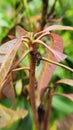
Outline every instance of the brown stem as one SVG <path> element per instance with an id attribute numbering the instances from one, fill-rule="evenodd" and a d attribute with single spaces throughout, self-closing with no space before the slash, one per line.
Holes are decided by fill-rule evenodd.
<path id="1" fill-rule="evenodd" d="M 44 126 L 44 130 L 49 130 L 50 128 L 49 127 L 50 121 L 51 109 L 52 102 L 53 92 L 53 86 L 51 86 L 49 92 L 49 96 L 48 100 L 49 98 L 48 105 L 46 112 L 45 121 Z"/>
<path id="2" fill-rule="evenodd" d="M 13 72 L 16 71 L 24 70 L 28 70 L 29 72 L 30 68 L 28 67 L 20 67 L 22 68 L 17 68 L 12 70 Z"/>
<path id="3" fill-rule="evenodd" d="M 36 130 L 38 130 L 38 118 L 36 106 L 35 95 L 35 65 L 34 58 L 31 52 L 30 54 L 30 65 L 29 78 L 29 84 L 30 92 L 29 93 L 31 105 L 33 113 L 34 121 Z M 34 48 L 32 45 L 33 50 L 34 52 Z"/>

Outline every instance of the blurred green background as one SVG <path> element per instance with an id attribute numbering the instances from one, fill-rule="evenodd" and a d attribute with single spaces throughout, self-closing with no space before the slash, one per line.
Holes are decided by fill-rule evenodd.
<path id="1" fill-rule="evenodd" d="M 40 20 L 40 16 L 42 13 L 42 0 L 2 0 L 0 2 L 0 45 L 6 41 L 6 36 L 8 35 L 9 31 L 13 34 L 15 29 L 15 27 L 17 24 L 21 26 L 28 31 L 32 31 L 37 32 L 38 29 L 40 25 L 39 26 Z M 51 22 L 53 21 L 48 20 L 48 25 L 57 24 L 73 26 L 73 0 L 57 0 L 56 3 L 54 11 L 55 19 L 59 19 L 62 17 L 63 17 L 62 21 L 59 21 L 58 23 L 55 21 Z M 30 130 L 34 129 L 34 124 L 33 124 L 31 108 L 29 103 L 27 99 L 27 94 L 23 94 L 17 95 L 17 93 L 15 90 L 16 96 L 16 107 L 21 106 L 19 107 L 26 108 L 29 112 L 28 116 L 21 120 L 13 124 L 10 128 L 6 128 L 0 129 L 1 130 Z M 73 112 L 73 102 L 63 97 L 60 97 L 56 96 L 53 98 L 52 107 L 51 122 L 51 126 L 53 126 L 55 121 L 59 121 L 59 119 L 61 119 L 66 115 L 72 112 Z M 57 31 L 57 33 L 61 35 L 64 41 L 64 53 L 68 56 L 66 60 L 63 63 L 68 66 L 72 68 L 73 68 L 73 32 L 71 31 Z M 73 77 L 73 73 L 70 72 L 64 69 L 57 67 L 57 68 L 51 80 L 51 82 L 54 82 L 59 79 L 66 78 L 72 79 Z M 16 81 L 21 80 L 24 86 L 29 84 L 29 79 L 27 76 L 26 72 L 22 71 L 18 71 L 17 74 Z M 55 91 L 68 93 L 73 93 L 73 88 L 67 85 L 58 85 L 58 86 Z M 9 99 L 5 99 L 1 101 L 1 104 L 3 104 L 8 107 L 11 107 L 11 103 Z M 48 12 L 49 12 L 55 0 L 49 0 L 48 8 Z M 26 64 L 28 64 L 28 58 L 26 58 Z M 25 61 L 23 61 L 23 64 L 25 64 Z M 39 69 L 41 69 L 41 66 L 39 66 Z M 51 130 L 55 130 L 55 127 L 54 129 Z M 42 53 L 42 48 L 41 51 Z M 37 74 L 38 76 L 38 71 Z"/>

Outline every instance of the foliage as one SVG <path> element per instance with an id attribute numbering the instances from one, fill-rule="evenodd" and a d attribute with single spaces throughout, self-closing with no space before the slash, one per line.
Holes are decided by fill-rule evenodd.
<path id="1" fill-rule="evenodd" d="M 58 23 L 66 25 L 72 25 L 71 17 L 70 13 L 72 10 L 72 6 L 71 6 L 73 2 L 65 1 L 59 0 L 61 1 L 53 1 L 53 4 L 50 0 L 48 1 L 40 0 L 34 1 L 36 0 L 23 0 L 22 2 L 19 0 L 13 0 L 8 1 L 1 1 L 0 4 L 1 8 L 0 9 L 0 36 L 1 44 L 4 43 L 4 44 L 0 46 L 0 85 L 1 83 L 0 92 L 0 98 L 1 102 L 4 106 L 1 105 L 0 111 L 2 115 L 0 115 L 3 119 L 9 128 L 3 128 L 0 130 L 6 130 L 10 129 L 14 130 L 19 129 L 37 129 L 48 130 L 50 124 L 53 130 L 56 126 L 56 122 L 63 117 L 69 113 L 73 112 L 73 87 L 72 89 L 73 83 L 72 77 L 73 75 L 73 71 L 72 66 L 73 68 L 73 63 L 72 56 L 73 58 L 72 39 L 72 31 L 57 31 L 58 30 L 73 30 L 73 28 L 68 26 L 56 25 L 52 25 Z M 22 116 L 16 117 L 16 111 L 11 109 L 12 105 L 16 110 L 19 107 L 26 109 L 30 112 L 28 115 L 23 121 L 21 120 L 15 123 L 14 126 L 9 123 L 8 119 L 11 118 L 10 113 L 14 111 L 13 123 L 18 119 L 22 118 Z M 15 25 L 20 24 L 23 28 Z M 50 112 L 51 114 L 51 120 L 50 117 Z M 69 10 L 69 5 L 71 7 Z M 66 9 L 67 11 L 69 13 L 66 13 Z M 64 43 L 62 42 L 64 38 Z M 44 13 L 45 17 L 43 18 Z M 28 125 L 25 123 L 28 122 Z M 56 33 L 54 32 L 52 31 L 56 31 Z M 63 50 L 65 53 L 64 55 Z M 63 63 L 58 63 L 61 62 Z M 25 109 L 24 111 L 25 114 Z M 11 103 L 12 100 L 12 104 Z"/>

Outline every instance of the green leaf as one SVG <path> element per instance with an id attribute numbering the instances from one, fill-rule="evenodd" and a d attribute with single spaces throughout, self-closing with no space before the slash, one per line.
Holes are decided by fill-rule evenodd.
<path id="1" fill-rule="evenodd" d="M 71 101 L 68 102 L 62 99 L 58 96 L 54 96 L 53 98 L 52 105 L 54 108 L 60 112 L 63 112 L 64 114 L 68 114 L 72 112 L 73 112 L 73 103 L 69 102 Z"/>
<path id="2" fill-rule="evenodd" d="M 0 27 L 9 27 L 8 21 L 7 23 L 5 20 L 1 19 L 0 22 Z"/>
<path id="3" fill-rule="evenodd" d="M 70 94 L 60 93 L 55 93 L 54 96 L 56 95 L 59 96 L 63 96 L 67 98 L 73 102 L 73 94 L 69 93 Z"/>

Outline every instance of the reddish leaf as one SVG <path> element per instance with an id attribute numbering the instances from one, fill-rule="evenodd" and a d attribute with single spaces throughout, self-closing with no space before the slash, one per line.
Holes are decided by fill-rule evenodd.
<path id="1" fill-rule="evenodd" d="M 17 40 L 18 39 L 13 39 L 15 40 L 12 40 L 8 42 L 7 42 L 4 44 L 0 46 L 0 62 L 1 66 L 0 67 L 3 67 L 2 66 L 2 65 L 5 61 L 7 57 L 8 54 L 13 47 L 15 43 Z M 0 69 L 1 72 L 1 68 Z M 0 74 L 1 74 L 1 73 L 0 72 Z"/>
<path id="2" fill-rule="evenodd" d="M 65 94 L 61 93 L 57 93 L 54 95 L 63 96 L 67 98 L 72 101 L 73 101 L 73 94 Z"/>
<path id="3" fill-rule="evenodd" d="M 12 49 L 15 44 L 17 40 L 18 39 L 14 39 L 14 40 L 9 41 L 0 46 L 0 55 L 2 56 L 3 55 L 7 55 L 11 49 Z"/>
<path id="4" fill-rule="evenodd" d="M 3 58 L 2 62 L 0 59 L 1 66 L 0 67 L 0 91 L 3 85 L 3 81 L 5 78 L 12 65 L 14 59 L 17 51 L 21 43 L 22 39 L 23 38 L 17 38 L 19 39 L 15 39 L 10 41 L 6 43 L 1 46 L 0 47 L 0 57 L 2 60 L 2 56 Z"/>
<path id="5" fill-rule="evenodd" d="M 4 84 L 1 91 L 4 96 L 5 96 L 11 100 L 14 106 L 15 101 L 15 97 L 14 90 L 13 86 L 10 84 L 10 80 L 8 79 Z"/>
<path id="6" fill-rule="evenodd" d="M 28 32 L 21 27 L 19 25 L 18 27 L 17 25 L 16 30 L 18 34 L 18 36 L 22 36 L 28 33 Z"/>
<path id="7" fill-rule="evenodd" d="M 39 96 L 42 95 L 42 94 L 47 87 L 48 84 L 51 79 L 52 76 L 55 70 L 56 67 L 57 66 L 46 62 L 44 62 L 42 70 L 39 77 L 38 84 L 38 92 Z M 56 34 L 52 34 L 52 32 L 50 36 L 52 37 L 52 44 L 51 42 L 50 47 L 57 51 L 62 52 L 63 52 L 63 42 L 62 38 L 58 35 Z M 57 61 L 55 57 L 52 53 L 48 52 L 47 51 L 46 58 L 49 58 L 54 61 Z"/>
<path id="8" fill-rule="evenodd" d="M 19 25 L 18 27 L 17 25 L 16 30 L 18 34 L 18 37 L 26 35 L 28 35 L 28 32 L 21 27 Z M 19 48 L 18 51 L 21 57 L 23 53 L 24 53 L 26 45 L 25 47 L 25 44 L 22 43 Z"/>
<path id="9" fill-rule="evenodd" d="M 63 79 L 58 81 L 54 84 L 60 84 L 58 83 L 66 84 L 72 86 L 73 86 L 73 80 L 71 79 Z"/>
<path id="10" fill-rule="evenodd" d="M 57 124 L 57 130 L 73 130 L 73 113 L 70 114 L 65 117 L 65 118 L 60 120 Z"/>
<path id="11" fill-rule="evenodd" d="M 67 56 L 64 54 L 58 51 L 55 51 L 53 48 L 52 51 L 57 60 L 57 62 L 64 61 L 62 60 L 66 59 Z"/>
<path id="12" fill-rule="evenodd" d="M 20 57 L 22 56 L 26 49 L 25 43 L 24 45 L 22 42 L 18 50 L 18 55 L 19 53 Z"/>

